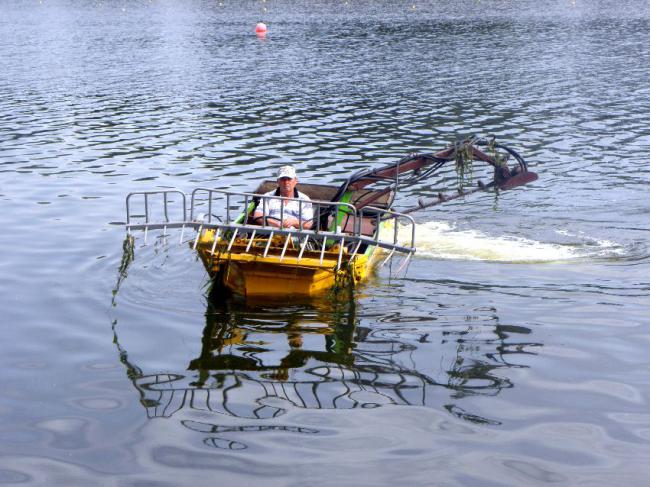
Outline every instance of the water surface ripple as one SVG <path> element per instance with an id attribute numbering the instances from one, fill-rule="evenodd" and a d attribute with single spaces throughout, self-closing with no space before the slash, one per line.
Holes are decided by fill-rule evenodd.
<path id="1" fill-rule="evenodd" d="M 214 485 L 215 479 L 224 484 L 313 485 L 646 485 L 650 447 L 649 381 L 650 229 L 648 198 L 650 9 L 645 1 L 523 1 L 387 2 L 383 1 L 211 2 L 201 0 L 112 2 L 49 0 L 29 3 L 7 0 L 0 16 L 0 203 L 0 301 L 3 311 L 0 483 L 35 485 Z M 123 252 L 123 231 L 107 223 L 124 220 L 124 196 L 131 191 L 175 188 L 188 192 L 197 186 L 249 191 L 283 163 L 295 163 L 303 180 L 330 184 L 367 165 L 391 162 L 411 151 L 434 151 L 460 136 L 492 134 L 521 152 L 541 178 L 527 188 L 455 201 L 417 214 L 418 251 L 405 278 L 393 279 L 387 265 L 351 296 L 284 305 L 211 300 L 206 273 L 186 242 L 138 239 L 133 259 Z M 454 171 L 443 171 L 440 179 L 403 191 L 403 197 L 432 196 L 457 184 Z M 252 29 L 260 18 L 270 25 L 266 38 L 257 38 Z"/>

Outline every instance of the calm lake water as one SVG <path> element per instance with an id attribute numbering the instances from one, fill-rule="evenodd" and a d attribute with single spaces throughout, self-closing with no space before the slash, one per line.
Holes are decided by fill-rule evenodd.
<path id="1" fill-rule="evenodd" d="M 646 485 L 650 470 L 650 219 L 648 155 L 650 151 L 650 9 L 646 1 L 327 1 L 6 1 L 0 7 L 0 303 L 2 310 L 0 425 L 0 484 L 87 486 L 340 485 Z M 541 178 L 529 186 L 500 194 L 486 193 L 421 212 L 417 217 L 418 252 L 405 279 L 392 279 L 387 265 L 350 299 L 270 306 L 210 301 L 206 271 L 187 245 L 138 244 L 128 270 L 122 267 L 124 230 L 109 223 L 124 220 L 124 197 L 129 191 L 175 188 L 188 192 L 198 186 L 248 191 L 283 163 L 294 162 L 303 180 L 332 184 L 365 165 L 391 162 L 412 151 L 436 151 L 458 137 L 491 134 L 519 151 Z M 452 173 L 417 191 L 432 194 L 454 182 Z M 266 38 L 256 38 L 253 26 L 262 18 L 270 25 Z"/>

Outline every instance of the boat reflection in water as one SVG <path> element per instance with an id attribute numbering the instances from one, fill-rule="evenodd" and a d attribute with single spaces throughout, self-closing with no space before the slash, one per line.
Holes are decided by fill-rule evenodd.
<path id="1" fill-rule="evenodd" d="M 229 299 L 208 298 L 199 356 L 189 361 L 182 371 L 149 372 L 129 360 L 127 344 L 121 343 L 115 326 L 115 340 L 128 376 L 139 393 L 149 418 L 177 417 L 185 427 L 209 435 L 203 440 L 210 446 L 233 449 L 247 448 L 243 442 L 223 438 L 229 432 L 245 433 L 278 429 L 291 433 L 318 433 L 316 429 L 279 424 L 276 420 L 292 409 L 346 409 L 388 406 L 425 406 L 448 412 L 472 423 L 499 424 L 494 420 L 464 409 L 461 405 L 467 396 L 496 395 L 503 389 L 512 387 L 507 369 L 526 366 L 511 362 L 542 345 L 526 340 L 531 330 L 523 326 L 501 325 L 494 308 L 473 309 L 474 316 L 459 315 L 458 310 L 442 306 L 425 317 L 408 317 L 395 310 L 389 311 L 367 305 L 364 296 L 353 296 L 351 290 L 343 290 L 333 298 L 294 304 L 242 303 Z M 219 418 L 220 424 L 195 420 L 205 416 Z"/>

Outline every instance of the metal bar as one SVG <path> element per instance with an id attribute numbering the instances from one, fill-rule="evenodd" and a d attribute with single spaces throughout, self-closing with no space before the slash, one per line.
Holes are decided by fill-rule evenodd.
<path id="1" fill-rule="evenodd" d="M 299 262 L 301 259 L 308 242 L 309 238 L 309 236 L 306 236 L 301 246 L 299 254 L 297 258 L 297 262 Z"/>
<path id="2" fill-rule="evenodd" d="M 398 233 L 398 221 L 396 217 L 393 217 L 394 231 L 393 239 L 393 243 L 395 244 L 397 243 Z"/>
<path id="3" fill-rule="evenodd" d="M 397 270 L 395 276 L 398 277 L 402 269 L 406 267 L 408 264 L 413 254 L 411 253 L 409 253 L 405 258 L 401 265 L 400 266 Z M 407 272 L 403 273 L 406 274 L 406 273 Z"/>
<path id="4" fill-rule="evenodd" d="M 227 193 L 226 196 L 226 224 L 230 224 L 230 194 Z"/>
<path id="5" fill-rule="evenodd" d="M 144 242 L 143 242 L 146 247 L 147 244 L 147 240 L 148 228 L 145 224 L 144 233 Z"/>
<path id="6" fill-rule="evenodd" d="M 185 229 L 185 224 L 183 224 L 181 228 L 180 240 L 179 244 L 182 244 L 183 240 L 184 233 Z"/>
<path id="7" fill-rule="evenodd" d="M 327 236 L 324 236 L 323 239 L 322 247 L 320 255 L 320 263 L 322 266 L 324 256 L 325 248 L 326 244 Z"/>
<path id="8" fill-rule="evenodd" d="M 253 230 L 253 232 L 246 247 L 245 252 L 248 253 L 252 244 L 256 234 L 256 230 Z"/>
<path id="9" fill-rule="evenodd" d="M 218 228 L 215 233 L 214 238 L 213 244 L 211 250 L 211 255 L 214 255 L 216 248 L 217 243 L 219 238 L 220 233 L 220 229 Z"/>
<path id="10" fill-rule="evenodd" d="M 147 227 L 151 230 L 166 227 L 169 229 L 174 228 L 181 228 L 181 226 L 197 229 L 202 225 L 204 230 L 211 229 L 222 228 L 222 230 L 229 230 L 239 229 L 239 233 L 246 232 L 252 232 L 255 228 L 259 234 L 262 233 L 267 234 L 273 231 L 277 234 L 290 234 L 294 236 L 316 235 L 313 231 L 305 230 L 301 232 L 297 229 L 280 229 L 276 227 L 261 227 L 257 225 L 244 225 L 232 222 L 229 226 L 224 223 L 204 223 L 197 221 L 179 221 L 166 223 L 132 224 L 124 225 L 132 230 L 143 230 Z M 330 238 L 334 238 L 338 239 L 342 235 L 331 232 L 319 232 L 319 235 L 327 234 Z"/>
<path id="11" fill-rule="evenodd" d="M 379 240 L 380 232 L 380 228 L 381 220 L 379 214 L 379 212 L 377 212 L 376 214 L 376 218 L 375 237 L 375 241 L 378 242 Z"/>
<path id="12" fill-rule="evenodd" d="M 314 239 L 318 236 L 327 239 L 334 239 L 339 240 L 342 235 L 331 232 L 316 232 L 309 230 L 300 231 L 296 229 L 280 229 L 273 227 L 262 227 L 255 225 L 242 225 L 234 223 L 230 225 L 226 225 L 222 223 L 216 224 L 193 222 L 171 222 L 167 224 L 160 223 L 144 224 L 134 224 L 126 225 L 127 229 L 134 230 L 143 230 L 146 228 L 150 231 L 156 229 L 161 229 L 166 226 L 167 229 L 176 228 L 183 228 L 187 227 L 197 229 L 202 227 L 203 231 L 210 229 L 233 230 L 238 229 L 240 233 L 257 231 L 256 235 L 264 234 L 266 235 L 272 231 L 274 234 L 289 235 L 300 237 L 309 237 Z M 415 252 L 414 248 L 408 244 L 394 244 L 391 242 L 380 240 L 378 241 L 373 237 L 363 235 L 355 236 L 345 234 L 346 242 L 352 241 L 359 242 L 389 250 L 395 249 L 397 251 L 406 253 Z M 414 227 L 412 227 L 411 235 L 413 239 L 414 231 Z"/>
<path id="13" fill-rule="evenodd" d="M 248 205 L 249 207 L 248 200 L 248 196 L 246 195 L 244 195 L 244 203 L 243 218 L 243 222 L 241 223 L 247 224 L 248 222 L 249 214 L 249 210 Z"/>
<path id="14" fill-rule="evenodd" d="M 340 269 L 341 265 L 343 251 L 344 243 L 344 238 L 341 238 L 339 245 L 339 249 L 338 260 L 336 268 L 337 270 Z"/>
<path id="15" fill-rule="evenodd" d="M 196 198 L 196 193 L 202 189 L 198 188 L 191 192 L 190 212 L 190 219 L 194 219 L 194 210 Z"/>
<path id="16" fill-rule="evenodd" d="M 145 211 L 145 222 L 147 223 L 149 222 L 148 203 L 148 193 L 144 193 Z"/>
<path id="17" fill-rule="evenodd" d="M 213 243 L 211 247 L 210 254 L 210 265 L 212 265 L 214 261 L 215 252 L 218 239 L 217 238 L 217 234 L 216 232 L 213 236 Z"/>
<path id="18" fill-rule="evenodd" d="M 411 221 L 411 239 L 410 246 L 413 247 L 414 247 L 415 241 L 415 231 L 416 229 L 414 221 Z"/>
<path id="19" fill-rule="evenodd" d="M 262 220 L 263 226 L 267 226 L 267 222 L 266 218 L 268 210 L 267 198 L 263 197 L 262 200 Z"/>
<path id="20" fill-rule="evenodd" d="M 388 257 L 380 264 L 379 268 L 383 267 L 392 257 L 395 251 L 395 248 L 393 248 L 389 253 Z"/>
<path id="21" fill-rule="evenodd" d="M 193 250 L 196 250 L 199 239 L 201 235 L 203 229 L 203 225 L 201 225 L 198 230 L 197 233 L 197 235 L 193 245 Z"/>
<path id="22" fill-rule="evenodd" d="M 363 220 L 363 210 L 361 209 L 359 213 L 359 218 L 356 218 L 356 214 L 355 217 L 355 227 L 354 229 L 355 235 L 361 235 Z"/>
<path id="23" fill-rule="evenodd" d="M 169 222 L 167 202 L 167 197 L 168 193 L 166 191 L 163 193 L 164 205 L 164 213 L 165 221 Z"/>
<path id="24" fill-rule="evenodd" d="M 394 245 L 389 243 L 378 241 L 380 242 L 376 242 L 370 238 L 364 237 L 358 237 L 364 242 L 370 245 L 389 250 L 395 250 L 400 252 L 407 253 L 414 252 L 416 248 L 398 245 Z"/>
<path id="25" fill-rule="evenodd" d="M 197 222 L 190 222 L 178 221 L 180 222 L 158 223 L 127 224 L 126 227 L 132 230 L 143 230 L 146 228 L 153 230 L 179 228 L 183 226 L 194 228 L 197 228 L 201 225 Z M 210 225 L 211 228 L 214 225 Z"/>
<path id="26" fill-rule="evenodd" d="M 213 195 L 209 194 L 208 203 L 208 223 L 212 222 L 211 221 L 212 215 L 212 196 Z"/>
<path id="27" fill-rule="evenodd" d="M 126 221 L 128 225 L 130 222 L 131 217 L 130 216 L 130 199 L 133 194 L 134 193 L 129 193 L 126 198 L 125 202 L 126 206 L 126 212 L 127 219 Z M 128 233 L 129 229 L 127 226 L 127 231 Z"/>
<path id="28" fill-rule="evenodd" d="M 229 253 L 235 240 L 238 232 L 238 229 L 235 229 L 226 251 Z"/>
<path id="29" fill-rule="evenodd" d="M 291 238 L 290 234 L 285 237 L 285 243 L 282 250 L 280 258 L 280 261 L 281 263 L 284 258 L 284 256 L 288 247 L 289 242 Z"/>
<path id="30" fill-rule="evenodd" d="M 312 222 L 315 222 L 315 225 L 312 225 L 312 230 L 316 231 L 317 233 L 320 227 L 320 206 L 319 204 L 312 201 Z"/>
<path id="31" fill-rule="evenodd" d="M 269 238 L 264 252 L 263 257 L 266 257 L 268 253 L 271 243 L 274 233 L 272 230 L 270 234 L 269 233 Z"/>
<path id="32" fill-rule="evenodd" d="M 355 257 L 362 243 L 362 242 L 360 239 L 357 243 L 350 259 L 351 262 Z"/>

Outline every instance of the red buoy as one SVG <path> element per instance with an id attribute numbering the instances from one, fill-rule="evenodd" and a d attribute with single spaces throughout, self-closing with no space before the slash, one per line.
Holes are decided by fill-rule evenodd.
<path id="1" fill-rule="evenodd" d="M 255 31 L 258 34 L 266 34 L 267 30 L 267 28 L 266 24 L 262 22 L 259 22 L 256 24 Z"/>

